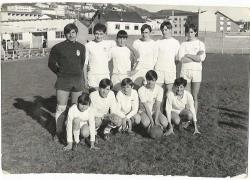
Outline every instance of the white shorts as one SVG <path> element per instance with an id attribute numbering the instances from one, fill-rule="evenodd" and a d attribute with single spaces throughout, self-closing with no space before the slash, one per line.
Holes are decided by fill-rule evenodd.
<path id="1" fill-rule="evenodd" d="M 185 70 L 181 70 L 180 75 L 180 77 L 182 77 L 187 80 L 188 83 L 193 82 L 201 82 L 202 78 L 202 71 L 198 70 L 189 70 L 183 69 Z"/>
<path id="2" fill-rule="evenodd" d="M 157 83 L 173 84 L 176 78 L 176 72 L 169 72 L 165 71 L 155 70 L 156 71 L 158 76 Z"/>
<path id="3" fill-rule="evenodd" d="M 88 85 L 91 87 L 99 87 L 99 84 L 101 80 L 106 78 L 110 79 L 110 78 L 109 74 L 88 74 Z"/>
<path id="4" fill-rule="evenodd" d="M 126 78 L 128 78 L 130 77 L 126 74 L 114 74 L 111 76 L 111 80 L 113 84 L 113 88 L 114 86 L 113 90 L 117 91 L 120 90 L 121 86 L 121 81 Z"/>

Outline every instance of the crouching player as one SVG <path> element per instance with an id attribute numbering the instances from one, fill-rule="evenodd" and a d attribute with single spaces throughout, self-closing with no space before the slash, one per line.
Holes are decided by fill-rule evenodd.
<path id="1" fill-rule="evenodd" d="M 188 91 L 184 90 L 187 84 L 187 80 L 181 77 L 182 78 L 177 78 L 174 82 L 174 86 L 173 91 L 168 92 L 167 96 L 166 107 L 166 112 L 170 127 L 169 131 L 164 134 L 167 135 L 174 134 L 173 129 L 173 125 L 172 127 L 171 120 L 175 125 L 179 125 L 181 121 L 189 123 L 191 121 L 193 121 L 195 129 L 193 134 L 199 133 L 197 126 L 197 120 L 195 111 L 194 102 L 192 95 Z"/>
<path id="2" fill-rule="evenodd" d="M 99 84 L 99 88 L 98 91 L 95 91 L 90 94 L 91 104 L 95 111 L 95 123 L 96 131 L 98 130 L 102 123 L 104 119 L 106 119 L 110 122 L 106 128 L 104 130 L 104 138 L 106 141 L 109 137 L 110 130 L 113 128 L 109 126 L 109 124 L 113 124 L 115 126 L 120 126 L 122 121 L 122 120 L 117 114 L 117 104 L 114 93 L 114 92 L 110 90 L 112 89 L 113 85 L 110 79 L 102 79 Z"/>
<path id="3" fill-rule="evenodd" d="M 80 141 L 79 137 L 81 133 L 81 137 L 87 138 L 90 134 L 90 148 L 93 149 L 100 149 L 94 145 L 95 141 L 95 125 L 94 112 L 93 108 L 90 107 L 90 98 L 88 94 L 81 94 L 83 95 L 79 96 L 77 104 L 72 105 L 69 110 L 67 119 L 66 123 L 67 141 L 68 144 L 64 148 L 65 151 L 70 150 L 73 148 L 73 136 L 74 138 L 75 143 L 76 147 L 77 145 Z"/>
<path id="4" fill-rule="evenodd" d="M 118 108 L 121 112 L 122 124 L 119 129 L 123 129 L 124 130 L 126 129 L 129 134 L 133 134 L 132 129 L 132 123 L 139 124 L 141 119 L 139 115 L 137 114 L 139 106 L 139 103 L 138 94 L 136 90 L 132 89 L 133 87 L 133 82 L 130 78 L 126 78 L 121 81 L 121 90 L 117 93 L 116 97 L 118 104 Z M 128 124 L 128 128 L 127 126 Z"/>
<path id="5" fill-rule="evenodd" d="M 141 122 L 144 128 L 148 128 L 155 125 L 159 125 L 164 129 L 168 126 L 168 121 L 166 117 L 162 114 L 160 110 L 161 104 L 163 97 L 163 88 L 156 84 L 157 78 L 158 78 L 157 73 L 153 70 L 149 70 L 146 74 L 146 79 L 147 83 L 146 85 L 139 88 L 138 92 L 140 100 L 141 106 L 139 111 L 141 111 L 139 113 L 141 117 Z"/>

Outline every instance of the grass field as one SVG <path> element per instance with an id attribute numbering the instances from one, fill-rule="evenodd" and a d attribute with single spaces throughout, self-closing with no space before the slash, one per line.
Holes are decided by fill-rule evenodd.
<path id="1" fill-rule="evenodd" d="M 199 102 L 198 123 L 201 135 L 192 135 L 193 129 L 180 132 L 175 129 L 175 134 L 157 141 L 140 135 L 130 136 L 119 134 L 111 136 L 111 142 L 107 142 L 100 139 L 98 146 L 102 149 L 98 151 L 91 151 L 86 144 L 82 143 L 81 147 L 76 151 L 62 152 L 62 144 L 53 142 L 51 134 L 53 130 L 51 126 L 56 103 L 54 85 L 56 78 L 47 67 L 47 59 L 2 63 L 1 67 L 2 93 L 1 101 L 2 115 L 2 169 L 10 173 L 71 173 L 126 174 L 169 175 L 213 177 L 220 177 L 233 176 L 244 173 L 248 164 L 247 159 L 248 137 L 248 70 L 249 56 L 223 55 L 208 54 L 207 58 L 203 65 L 203 82 L 200 89 Z"/>

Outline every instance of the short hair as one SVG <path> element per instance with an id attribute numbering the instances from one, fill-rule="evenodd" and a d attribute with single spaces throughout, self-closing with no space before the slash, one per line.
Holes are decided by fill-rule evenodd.
<path id="1" fill-rule="evenodd" d="M 182 77 L 179 78 L 175 79 L 174 84 L 174 86 L 178 86 L 183 85 L 185 88 L 187 84 L 187 80 Z"/>
<path id="2" fill-rule="evenodd" d="M 78 102 L 77 100 L 78 104 L 86 105 L 89 105 L 91 100 L 90 99 L 89 94 L 85 93 L 81 93 L 83 94 L 78 97 Z"/>
<path id="3" fill-rule="evenodd" d="M 144 24 L 143 26 L 142 24 L 141 30 L 141 34 L 145 29 L 149 29 L 150 33 L 152 30 L 152 29 L 150 25 L 146 24 Z"/>
<path id="4" fill-rule="evenodd" d="M 188 33 L 190 29 L 194 29 L 193 30 L 196 34 L 197 37 L 198 33 L 198 29 L 197 25 L 190 23 L 192 24 L 185 24 L 185 33 Z"/>
<path id="5" fill-rule="evenodd" d="M 78 32 L 78 28 L 74 23 L 71 23 L 67 24 L 64 28 L 64 35 L 68 34 L 70 31 L 74 29 L 77 34 Z"/>
<path id="6" fill-rule="evenodd" d="M 157 73 L 153 70 L 150 70 L 146 73 L 145 78 L 146 76 L 146 80 L 157 80 L 158 78 L 158 77 Z"/>
<path id="7" fill-rule="evenodd" d="M 168 21 L 164 21 L 160 26 L 160 28 L 161 32 L 164 28 L 165 25 L 167 28 L 168 29 L 172 29 L 172 24 Z"/>
<path id="8" fill-rule="evenodd" d="M 93 29 L 93 31 L 94 35 L 96 31 L 103 31 L 105 34 L 107 29 L 105 25 L 101 23 L 97 23 L 97 25 L 96 23 Z"/>
<path id="9" fill-rule="evenodd" d="M 103 88 L 104 89 L 109 86 L 110 86 L 110 89 L 112 89 L 113 85 L 112 81 L 110 79 L 106 78 L 104 79 L 102 79 L 99 84 L 99 88 Z"/>
<path id="10" fill-rule="evenodd" d="M 121 30 L 119 31 L 118 31 L 117 35 L 117 39 L 120 38 L 128 38 L 128 35 L 126 31 L 125 30 Z"/>
<path id="11" fill-rule="evenodd" d="M 133 86 L 134 85 L 132 80 L 130 78 L 126 78 L 122 80 L 121 83 L 122 88 L 123 87 L 127 85 L 130 85 L 132 88 Z"/>

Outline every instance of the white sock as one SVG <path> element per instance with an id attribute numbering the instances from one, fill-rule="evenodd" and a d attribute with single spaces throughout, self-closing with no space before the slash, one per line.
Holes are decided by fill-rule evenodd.
<path id="1" fill-rule="evenodd" d="M 80 135 L 80 129 L 78 130 L 74 130 L 73 133 L 74 139 L 76 143 L 79 143 L 80 141 L 79 137 Z"/>

